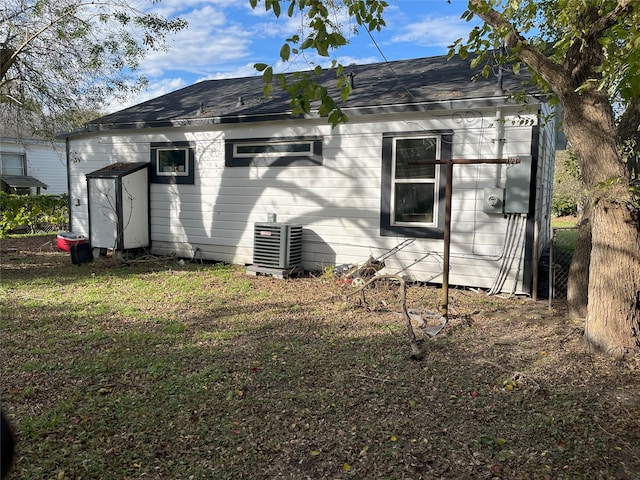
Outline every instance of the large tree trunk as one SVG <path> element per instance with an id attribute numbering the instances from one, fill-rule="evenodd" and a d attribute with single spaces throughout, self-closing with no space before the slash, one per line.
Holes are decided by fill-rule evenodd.
<path id="1" fill-rule="evenodd" d="M 640 346 L 640 230 L 638 226 L 638 212 L 633 210 L 631 204 L 622 204 L 613 196 L 607 195 L 594 204 L 592 218 L 592 244 L 589 281 L 589 301 L 585 329 L 585 337 L 591 347 L 621 358 L 628 352 Z"/>
<path id="2" fill-rule="evenodd" d="M 594 348 L 619 356 L 634 348 L 640 349 L 640 233 L 638 209 L 633 206 L 630 188 L 630 173 L 623 161 L 612 109 L 606 91 L 597 89 L 604 53 L 599 41 L 604 31 L 615 25 L 622 16 L 630 14 L 634 7 L 630 1 L 621 1 L 606 8 L 599 8 L 596 2 L 585 2 L 585 7 L 577 10 L 576 25 L 582 28 L 568 49 L 561 64 L 556 63 L 524 38 L 504 15 L 492 8 L 494 2 L 483 0 L 469 0 L 469 8 L 487 23 L 502 30 L 507 48 L 517 49 L 517 55 L 545 80 L 558 96 L 564 110 L 563 119 L 566 136 L 577 154 L 583 182 L 590 195 L 592 245 L 589 266 L 588 302 L 585 329 L 585 339 Z"/>
<path id="3" fill-rule="evenodd" d="M 563 97 L 565 133 L 577 154 L 585 187 L 590 191 L 590 205 L 591 245 L 589 268 L 588 301 L 585 329 L 585 339 L 592 348 L 619 357 L 632 349 L 640 347 L 640 235 L 638 211 L 633 205 L 630 189 L 630 176 L 621 158 L 611 108 L 603 92 L 589 91 L 579 95 L 572 93 Z M 582 249 L 589 246 L 585 244 L 577 244 L 579 256 Z"/>
<path id="4" fill-rule="evenodd" d="M 587 315 L 588 297 L 589 267 L 592 244 L 591 219 L 591 211 L 590 204 L 587 202 L 579 218 L 576 245 L 569 270 L 567 290 L 567 299 L 569 310 L 569 314 L 572 318 L 585 319 Z"/>

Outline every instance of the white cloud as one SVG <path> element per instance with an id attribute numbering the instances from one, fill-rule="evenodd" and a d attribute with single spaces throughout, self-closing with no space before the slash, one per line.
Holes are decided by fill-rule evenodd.
<path id="1" fill-rule="evenodd" d="M 401 33 L 397 33 L 391 36 L 390 43 L 410 43 L 417 46 L 424 47 L 446 47 L 450 45 L 457 39 L 462 37 L 466 38 L 470 30 L 470 24 L 456 16 L 444 16 L 440 17 L 425 17 L 417 22 L 406 24 L 403 28 Z"/>
<path id="2" fill-rule="evenodd" d="M 260 74 L 252 67 L 257 61 L 272 64 L 276 72 L 288 72 L 311 69 L 318 65 L 327 68 L 333 59 L 344 65 L 373 63 L 383 61 L 376 46 L 362 28 L 359 35 L 351 33 L 353 25 L 345 10 L 338 11 L 334 20 L 352 43 L 346 47 L 330 52 L 331 58 L 321 57 L 310 50 L 286 63 L 280 62 L 279 49 L 286 38 L 307 29 L 306 18 L 298 12 L 290 19 L 284 10 L 279 18 L 266 11 L 262 1 L 255 10 L 250 7 L 249 0 L 163 0 L 146 9 L 168 18 L 181 17 L 189 22 L 188 28 L 168 37 L 169 51 L 150 52 L 140 65 L 139 72 L 149 78 L 149 89 L 126 102 L 114 102 L 108 111 L 114 111 L 148 100 L 202 80 L 246 77 Z M 440 0 L 436 5 L 446 5 L 446 9 L 419 6 L 407 0 L 399 0 L 390 5 L 384 14 L 387 25 L 381 33 L 373 32 L 377 43 L 390 60 L 408 58 L 421 49 L 442 50 L 459 37 L 466 37 L 472 25 L 450 14 L 454 6 Z M 430 16 L 415 15 L 416 8 L 421 12 L 430 11 Z M 438 11 L 445 15 L 439 16 Z"/>
<path id="3" fill-rule="evenodd" d="M 241 23 L 229 19 L 223 10 L 215 5 L 206 5 L 182 15 L 189 23 L 189 27 L 169 39 L 170 45 L 169 51 L 152 52 L 148 55 L 141 66 L 141 72 L 150 77 L 159 77 L 170 71 L 179 71 L 188 72 L 203 76 L 208 74 L 211 70 L 224 63 L 237 61 L 247 56 L 249 52 L 248 48 L 251 42 L 251 33 Z"/>
<path id="4" fill-rule="evenodd" d="M 125 100 L 115 100 L 104 108 L 104 113 L 112 113 L 166 94 L 187 86 L 187 82 L 181 78 L 166 78 L 149 83 L 150 87 L 134 96 L 130 97 Z"/>

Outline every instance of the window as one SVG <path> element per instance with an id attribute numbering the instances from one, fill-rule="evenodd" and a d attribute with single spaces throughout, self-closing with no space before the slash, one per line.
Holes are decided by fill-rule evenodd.
<path id="1" fill-rule="evenodd" d="M 450 132 L 421 132 L 401 135 L 384 135 L 383 140 L 383 156 L 381 222 L 381 235 L 433 238 L 443 238 L 444 194 L 446 169 L 434 163 L 436 161 L 450 159 L 451 143 L 452 136 Z"/>
<path id="2" fill-rule="evenodd" d="M 152 182 L 157 183 L 194 184 L 194 147 L 188 142 L 171 142 L 169 143 L 151 143 Z"/>
<path id="3" fill-rule="evenodd" d="M 417 224 L 425 226 L 434 226 L 437 219 L 434 214 L 437 210 L 437 197 L 435 193 L 437 185 L 436 172 L 440 167 L 427 162 L 438 159 L 438 137 L 425 137 L 421 138 L 393 138 L 393 167 L 392 178 L 393 186 L 391 194 L 391 211 L 393 212 L 392 225 L 406 225 Z"/>
<path id="4" fill-rule="evenodd" d="M 225 146 L 225 165 L 230 167 L 253 166 L 297 166 L 322 165 L 323 161 L 322 154 L 322 139 L 302 137 L 289 139 L 270 139 L 234 140 L 227 140 Z"/>
<path id="5" fill-rule="evenodd" d="M 157 175 L 166 176 L 188 176 L 189 172 L 188 157 L 188 149 L 157 149 Z"/>
<path id="6" fill-rule="evenodd" d="M 1 161 L 0 170 L 0 174 L 5 175 L 23 176 L 26 175 L 25 160 L 25 155 L 21 154 L 13 153 L 8 153 L 2 152 L 0 155 Z"/>

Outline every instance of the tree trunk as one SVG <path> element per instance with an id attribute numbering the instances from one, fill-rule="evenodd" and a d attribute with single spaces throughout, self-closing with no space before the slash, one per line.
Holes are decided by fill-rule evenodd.
<path id="1" fill-rule="evenodd" d="M 585 319 L 587 315 L 588 297 L 589 269 L 590 257 L 592 245 L 591 224 L 591 209 L 587 203 L 580 217 L 578 225 L 578 233 L 576 241 L 576 247 L 572 259 L 569 271 L 567 290 L 567 300 L 569 308 L 569 315 L 573 318 Z"/>
<path id="2" fill-rule="evenodd" d="M 565 133 L 577 154 L 585 187 L 590 191 L 590 203 L 586 217 L 590 218 L 591 240 L 590 260 L 588 268 L 588 301 L 585 325 L 585 339 L 592 348 L 619 357 L 640 345 L 640 227 L 638 213 L 632 202 L 629 172 L 621 158 L 612 111 L 604 93 L 592 90 L 581 94 L 571 93 L 563 97 Z M 582 251 L 588 244 L 577 244 L 576 277 L 583 277 L 577 262 L 588 256 Z M 581 264 L 583 270 L 587 264 Z"/>
<path id="3" fill-rule="evenodd" d="M 620 357 L 633 348 L 640 349 L 640 215 L 631 195 L 631 176 L 623 160 L 612 108 L 606 91 L 597 89 L 604 53 L 599 41 L 604 32 L 633 10 L 632 4 L 627 1 L 600 10 L 595 2 L 583 2 L 586 7 L 577 9 L 576 25 L 583 27 L 565 53 L 563 62 L 558 64 L 525 39 L 505 16 L 492 8 L 494 2 L 483 0 L 469 0 L 469 8 L 487 23 L 503 31 L 503 37 L 508 48 L 517 48 L 517 55 L 545 80 L 558 96 L 563 109 L 564 128 L 568 141 L 577 154 L 583 182 L 591 198 L 591 252 L 589 266 L 588 300 L 585 333 L 586 340 L 594 348 Z"/>
<path id="4" fill-rule="evenodd" d="M 587 316 L 585 324 L 585 338 L 591 347 L 620 358 L 630 351 L 640 347 L 640 230 L 638 226 L 638 212 L 634 210 L 631 204 L 622 204 L 614 197 L 609 196 L 601 199 L 593 206 L 592 221 L 592 244 L 589 281 L 589 300 Z"/>

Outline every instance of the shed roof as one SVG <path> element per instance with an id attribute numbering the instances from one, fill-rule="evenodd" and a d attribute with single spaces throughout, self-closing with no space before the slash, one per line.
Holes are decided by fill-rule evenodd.
<path id="1" fill-rule="evenodd" d="M 9 186 L 15 188 L 19 188 L 38 187 L 46 189 L 47 185 L 39 180 L 31 176 L 23 175 L 8 175 L 2 174 L 0 176 L 0 180 L 5 183 Z"/>
<path id="2" fill-rule="evenodd" d="M 363 65 L 351 65 L 345 68 L 345 74 L 353 74 L 354 88 L 347 101 L 340 105 L 349 116 L 371 113 L 396 112 L 449 108 L 467 101 L 471 107 L 502 102 L 506 93 L 523 92 L 531 94 L 540 93 L 531 82 L 531 76 L 524 68 L 518 76 L 510 69 L 502 68 L 502 92 L 498 88 L 498 77 L 494 71 L 487 77 L 473 81 L 473 76 L 479 72 L 470 70 L 471 56 L 464 60 L 457 56 L 449 60 L 444 56 L 431 57 Z M 87 124 L 84 131 L 111 129 L 248 122 L 290 118 L 290 96 L 276 85 L 268 99 L 263 94 L 264 84 L 261 76 L 203 81 L 170 93 L 105 116 Z M 335 93 L 334 98 L 339 98 L 336 87 L 335 70 L 322 70 L 320 82 Z"/>

